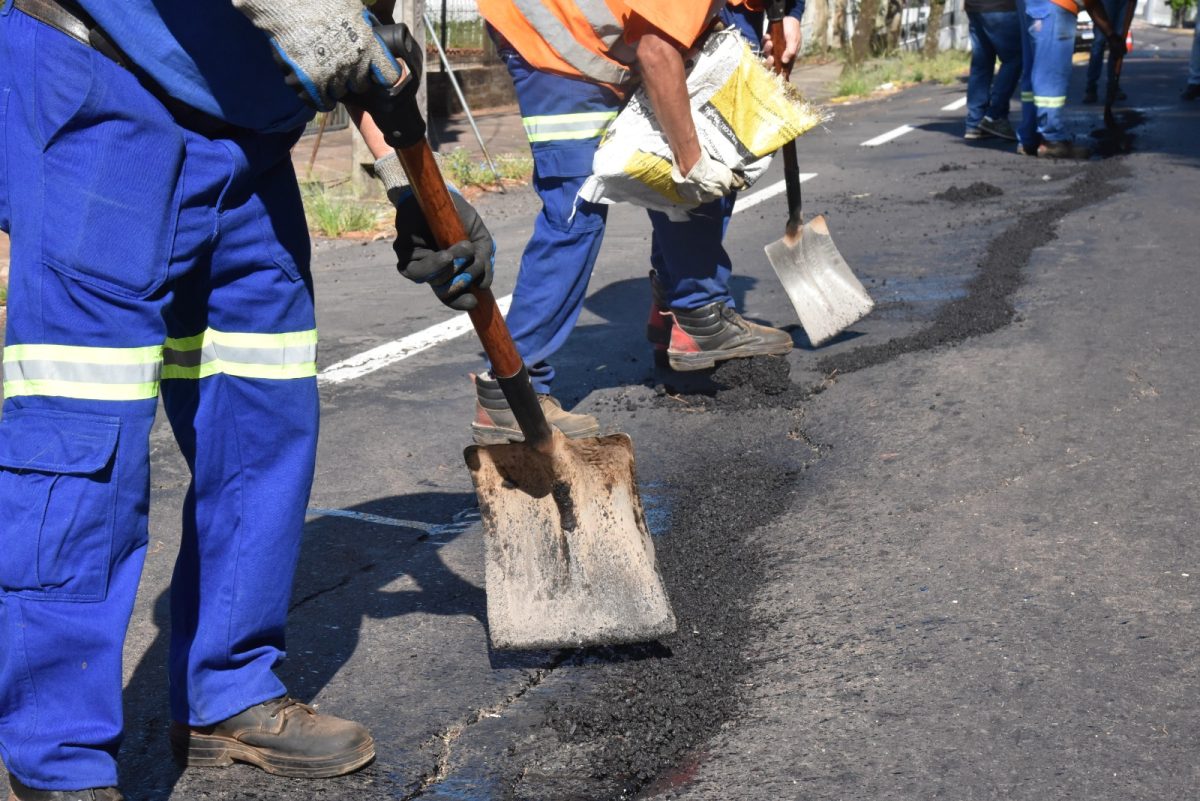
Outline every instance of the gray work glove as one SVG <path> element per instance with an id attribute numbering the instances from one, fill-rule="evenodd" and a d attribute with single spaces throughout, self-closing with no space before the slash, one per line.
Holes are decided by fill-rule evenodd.
<path id="1" fill-rule="evenodd" d="M 372 83 L 397 90 L 404 84 L 409 71 L 390 53 L 383 41 L 371 30 L 375 19 L 359 0 L 233 0 L 233 5 L 270 38 L 276 60 L 287 75 L 287 82 L 305 102 L 323 111 L 330 111 L 345 94 L 366 92 Z"/>
<path id="2" fill-rule="evenodd" d="M 700 157 L 685 177 L 680 172 L 678 166 L 672 166 L 672 177 L 678 194 L 687 202 L 698 205 L 726 196 L 737 190 L 745 187 L 745 179 L 708 155 L 701 146 Z"/>
<path id="3" fill-rule="evenodd" d="M 451 196 L 468 238 L 443 250 L 437 250 L 433 235 L 410 188 L 401 182 L 403 172 L 395 155 L 389 154 L 375 163 L 375 171 L 388 189 L 388 196 L 397 210 L 396 223 L 397 236 L 393 247 L 398 259 L 397 268 L 404 277 L 419 283 L 428 283 L 440 301 L 451 308 L 462 311 L 472 310 L 478 303 L 470 291 L 471 285 L 489 289 L 493 276 L 495 245 L 491 235 L 476 211 L 457 191 L 451 188 Z"/>

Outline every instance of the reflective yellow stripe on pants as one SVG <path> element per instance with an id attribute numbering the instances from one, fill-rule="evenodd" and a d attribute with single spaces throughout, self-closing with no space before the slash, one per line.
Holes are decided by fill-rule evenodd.
<path id="1" fill-rule="evenodd" d="M 3 365 L 3 385 L 5 397 L 32 396 L 51 396 L 108 401 L 134 401 L 157 397 L 163 357 L 163 346 L 120 348 L 38 344 L 8 345 L 4 350 Z"/>
<path id="2" fill-rule="evenodd" d="M 594 138 L 603 134 L 609 124 L 617 115 L 617 111 L 604 111 L 532 116 L 522 118 L 529 142 L 533 143 L 557 140 L 574 140 Z"/>
<path id="3" fill-rule="evenodd" d="M 303 331 L 272 334 L 222 332 L 211 328 L 199 334 L 184 338 L 168 338 L 164 346 L 162 379 L 198 379 L 217 374 L 260 379 L 290 379 L 316 377 L 317 330 L 313 329 Z"/>

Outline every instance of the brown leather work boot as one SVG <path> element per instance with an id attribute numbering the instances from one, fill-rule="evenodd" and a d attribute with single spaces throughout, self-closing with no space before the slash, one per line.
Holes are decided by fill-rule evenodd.
<path id="1" fill-rule="evenodd" d="M 122 795 L 115 787 L 97 788 L 63 791 L 55 791 L 39 790 L 28 787 L 10 775 L 9 779 L 10 787 L 9 801 L 125 801 Z"/>
<path id="2" fill-rule="evenodd" d="M 254 765 L 271 774 L 300 778 L 326 778 L 350 773 L 370 763 L 376 757 L 373 740 L 366 728 L 356 723 L 316 712 L 312 707 L 286 696 L 256 705 L 224 721 L 211 726 L 193 727 L 177 722 L 172 724 L 170 734 L 172 749 L 178 759 L 188 766 L 207 767 L 226 767 L 238 762 Z"/>
<path id="3" fill-rule="evenodd" d="M 793 348 L 793 341 L 787 332 L 747 321 L 723 302 L 715 302 L 694 310 L 671 310 L 675 324 L 671 330 L 670 345 L 667 352 L 671 369 L 679 371 L 692 371 L 711 368 L 719 361 L 761 355 L 785 355 Z"/>
<path id="4" fill-rule="evenodd" d="M 487 373 L 473 377 L 477 397 L 475 421 L 471 425 L 474 442 L 481 445 L 501 444 L 524 441 L 524 437 L 498 382 Z M 538 402 L 549 424 L 557 428 L 567 437 L 576 438 L 598 436 L 600 429 L 599 422 L 594 416 L 564 411 L 558 400 L 547 394 L 538 394 Z"/>

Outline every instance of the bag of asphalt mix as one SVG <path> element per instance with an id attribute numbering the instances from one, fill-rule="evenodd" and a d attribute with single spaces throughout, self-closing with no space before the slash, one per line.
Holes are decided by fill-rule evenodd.
<path id="1" fill-rule="evenodd" d="M 748 189 L 766 170 L 771 156 L 779 147 L 815 127 L 825 119 L 820 109 L 802 98 L 796 89 L 769 69 L 735 30 L 725 30 L 709 35 L 690 66 L 686 77 L 692 112 L 700 144 L 710 156 L 744 178 Z M 580 190 L 580 199 L 601 203 L 628 202 L 667 213 L 673 220 L 685 219 L 690 208 L 695 208 L 678 194 L 671 176 L 672 153 L 643 88 L 639 88 L 606 131 L 593 159 L 593 173 Z"/>

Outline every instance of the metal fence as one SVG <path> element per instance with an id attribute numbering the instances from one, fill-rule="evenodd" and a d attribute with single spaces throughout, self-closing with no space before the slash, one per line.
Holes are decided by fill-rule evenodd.
<path id="1" fill-rule="evenodd" d="M 481 53 L 485 50 L 486 35 L 483 19 L 480 17 L 474 0 L 427 0 L 425 12 L 433 23 L 434 28 L 443 47 L 448 53 L 459 54 Z"/>

